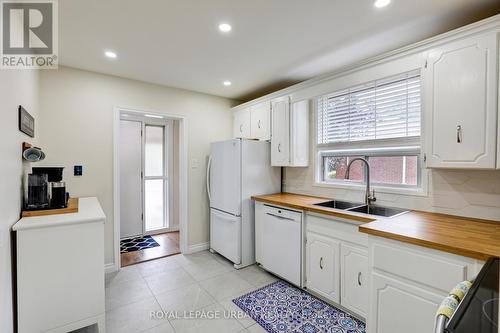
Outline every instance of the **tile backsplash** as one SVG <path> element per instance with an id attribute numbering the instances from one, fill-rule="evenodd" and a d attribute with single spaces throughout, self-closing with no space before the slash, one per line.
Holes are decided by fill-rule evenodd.
<path id="1" fill-rule="evenodd" d="M 500 171 L 458 170 L 429 170 L 428 177 L 428 195 L 422 196 L 382 193 L 378 191 L 376 195 L 378 204 L 383 205 L 418 210 L 500 221 Z M 314 180 L 314 166 L 306 168 L 285 168 L 284 190 L 288 192 L 329 197 L 353 201 L 363 201 L 364 195 L 364 190 L 357 190 L 316 186 Z"/>

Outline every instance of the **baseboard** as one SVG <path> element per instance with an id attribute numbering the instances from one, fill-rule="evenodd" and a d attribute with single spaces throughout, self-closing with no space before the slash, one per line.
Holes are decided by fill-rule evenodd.
<path id="1" fill-rule="evenodd" d="M 117 268 L 115 267 L 115 263 L 108 263 L 104 265 L 104 272 L 107 273 L 111 273 L 117 271 Z"/>
<path id="2" fill-rule="evenodd" d="M 210 243 L 208 242 L 204 242 L 206 243 L 200 243 L 192 245 L 189 245 L 186 253 L 184 254 L 190 254 L 202 251 L 208 250 L 210 246 Z"/>

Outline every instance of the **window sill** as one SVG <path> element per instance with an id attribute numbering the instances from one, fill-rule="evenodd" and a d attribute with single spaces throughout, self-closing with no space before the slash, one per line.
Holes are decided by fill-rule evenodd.
<path id="1" fill-rule="evenodd" d="M 379 193 L 383 193 L 403 195 L 414 196 L 418 196 L 423 197 L 428 196 L 428 192 L 426 188 L 403 188 L 383 186 L 372 185 L 369 187 Z M 363 191 L 366 189 L 366 185 L 360 184 L 345 184 L 329 182 L 319 182 L 317 181 L 312 185 L 316 187 L 331 188 L 345 189 L 359 191 Z"/>

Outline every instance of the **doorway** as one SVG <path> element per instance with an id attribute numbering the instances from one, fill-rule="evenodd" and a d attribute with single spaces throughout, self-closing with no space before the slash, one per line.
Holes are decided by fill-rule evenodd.
<path id="1" fill-rule="evenodd" d="M 115 192 L 119 199 L 119 242 L 121 267 L 137 263 L 180 253 L 179 218 L 179 205 L 180 183 L 179 179 L 180 147 L 180 121 L 169 117 L 128 110 L 119 110 L 117 143 L 114 148 L 118 150 L 118 174 L 119 190 Z"/>

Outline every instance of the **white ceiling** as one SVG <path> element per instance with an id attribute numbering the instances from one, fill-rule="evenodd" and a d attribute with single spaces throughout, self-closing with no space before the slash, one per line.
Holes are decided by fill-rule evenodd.
<path id="1" fill-rule="evenodd" d="M 372 0 L 105 0 L 59 0 L 60 63 L 63 65 L 242 100 L 248 99 L 333 70 L 371 56 L 403 46 L 500 12 L 500 0 L 393 0 L 387 8 L 375 9 Z M 216 27 L 221 22 L 229 22 L 234 29 L 228 34 L 221 34 Z M 117 52 L 118 58 L 112 61 L 102 55 L 107 48 Z M 232 87 L 222 86 L 224 80 L 232 81 Z"/>

